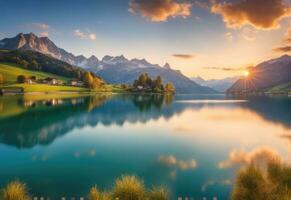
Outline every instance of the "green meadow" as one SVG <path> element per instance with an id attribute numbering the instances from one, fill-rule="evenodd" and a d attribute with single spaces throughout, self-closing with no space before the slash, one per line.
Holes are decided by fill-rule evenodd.
<path id="1" fill-rule="evenodd" d="M 4 77 L 5 85 L 9 84 L 16 83 L 17 77 L 17 76 L 22 75 L 24 75 L 28 77 L 30 76 L 34 76 L 38 79 L 43 79 L 49 77 L 64 81 L 66 81 L 70 79 L 68 78 L 48 73 L 35 71 L 29 70 L 24 69 L 17 65 L 16 64 L 0 63 L 0 75 L 1 73 Z"/>

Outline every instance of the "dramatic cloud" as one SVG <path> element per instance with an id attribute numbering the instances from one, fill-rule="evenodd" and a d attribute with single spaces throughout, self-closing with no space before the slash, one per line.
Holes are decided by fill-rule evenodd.
<path id="1" fill-rule="evenodd" d="M 179 17 L 188 18 L 191 14 L 191 10 L 192 4 L 188 3 L 183 3 L 177 2 L 174 0 L 130 0 L 129 5 L 129 10 L 131 13 L 138 14 L 154 22 L 161 22 L 166 21 L 168 18 L 173 17 L 171 18 Z"/>
<path id="2" fill-rule="evenodd" d="M 49 32 L 51 28 L 50 25 L 49 25 L 45 23 L 32 23 L 30 24 L 21 25 L 18 27 L 25 28 L 32 30 L 30 29 L 32 29 L 38 32 L 39 32 L 42 37 L 47 37 L 49 36 Z"/>
<path id="3" fill-rule="evenodd" d="M 291 53 L 291 28 L 289 28 L 286 33 L 282 40 L 282 42 L 281 46 L 278 47 L 273 49 L 274 52 L 279 53 Z"/>
<path id="4" fill-rule="evenodd" d="M 289 28 L 289 29 L 285 35 L 284 39 L 283 40 L 284 43 L 290 43 L 291 45 L 291 28 Z"/>
<path id="5" fill-rule="evenodd" d="M 160 156 L 157 161 L 158 161 L 158 163 L 171 167 L 176 167 L 182 170 L 195 169 L 197 167 L 197 163 L 194 159 L 188 160 L 178 160 L 175 156 L 171 155 L 167 156 Z"/>
<path id="6" fill-rule="evenodd" d="M 46 30 L 50 29 L 50 26 L 48 24 L 42 23 L 32 23 L 31 26 L 32 26 L 39 29 Z"/>
<path id="7" fill-rule="evenodd" d="M 183 59 L 191 59 L 195 57 L 195 55 L 189 54 L 173 54 L 172 56 L 176 58 Z"/>
<path id="8" fill-rule="evenodd" d="M 282 46 L 284 47 L 279 47 L 272 50 L 279 53 L 287 53 L 291 52 L 291 46 Z"/>
<path id="9" fill-rule="evenodd" d="M 244 26 L 249 24 L 258 29 L 274 29 L 280 27 L 279 23 L 281 19 L 285 18 L 290 16 L 290 7 L 284 4 L 284 0 L 241 0 L 234 2 L 227 2 L 219 3 L 215 0 L 211 0 L 212 3 L 211 8 L 211 12 L 221 15 L 228 28 L 240 28 Z"/>
<path id="10" fill-rule="evenodd" d="M 229 168 L 236 166 L 242 166 L 246 165 L 253 164 L 264 169 L 267 165 L 269 163 L 273 161 L 282 161 L 282 159 L 278 153 L 271 149 L 267 148 L 259 148 L 248 153 L 243 150 L 234 150 L 229 154 L 229 158 L 225 161 L 219 162 L 218 167 L 222 169 Z"/>
<path id="11" fill-rule="evenodd" d="M 95 33 L 85 32 L 82 31 L 78 29 L 77 28 L 74 32 L 74 36 L 75 36 L 83 40 L 96 40 L 96 35 Z"/>
<path id="12" fill-rule="evenodd" d="M 48 37 L 49 36 L 49 32 L 47 31 L 43 31 L 45 32 L 41 32 L 40 36 L 41 34 L 41 37 Z"/>
<path id="13" fill-rule="evenodd" d="M 216 70 L 227 71 L 242 71 L 250 68 L 252 67 L 245 67 L 237 68 L 223 67 L 204 67 L 204 69 Z"/>

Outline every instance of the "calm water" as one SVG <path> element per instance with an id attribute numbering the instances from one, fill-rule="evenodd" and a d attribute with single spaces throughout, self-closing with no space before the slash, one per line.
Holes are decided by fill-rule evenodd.
<path id="1" fill-rule="evenodd" d="M 205 197 L 210 198 L 227 199 L 232 188 L 235 172 L 240 164 L 262 149 L 267 149 L 278 152 L 286 161 L 290 161 L 291 139 L 291 98 L 285 97 L 256 97 L 241 99 L 222 96 L 203 96 L 179 95 L 174 97 L 166 96 L 120 96 L 98 95 L 98 96 L 57 99 L 53 96 L 0 97 L 0 186 L 5 185 L 9 180 L 18 179 L 27 183 L 34 195 L 48 196 L 52 198 L 59 198 L 63 196 L 85 196 L 90 186 L 95 184 L 102 189 L 110 188 L 116 178 L 123 174 L 134 174 L 142 178 L 147 186 L 156 185 L 165 185 L 170 188 L 173 197 L 184 196 L 199 198 Z"/>

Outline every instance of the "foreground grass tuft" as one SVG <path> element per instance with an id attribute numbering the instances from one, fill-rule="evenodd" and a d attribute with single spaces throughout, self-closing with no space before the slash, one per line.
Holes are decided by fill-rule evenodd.
<path id="1" fill-rule="evenodd" d="M 117 199 L 121 200 L 141 200 L 145 199 L 145 190 L 144 183 L 140 180 L 134 176 L 122 176 L 121 178 L 116 180 L 115 184 L 112 191 L 113 197 L 113 199 L 119 198 Z"/>
<path id="2" fill-rule="evenodd" d="M 14 181 L 12 182 L 11 182 L 4 188 L 2 192 L 2 196 L 3 200 L 29 200 L 32 198 L 30 198 L 28 193 L 28 189 L 26 185 L 18 181 Z"/>
<path id="3" fill-rule="evenodd" d="M 111 200 L 111 198 L 110 194 L 106 192 L 102 192 L 98 190 L 96 186 L 93 186 L 90 190 L 88 197 L 88 200 Z"/>
<path id="4" fill-rule="evenodd" d="M 148 193 L 148 199 L 151 200 L 166 200 L 170 199 L 168 190 L 166 188 L 162 187 L 153 187 Z"/>

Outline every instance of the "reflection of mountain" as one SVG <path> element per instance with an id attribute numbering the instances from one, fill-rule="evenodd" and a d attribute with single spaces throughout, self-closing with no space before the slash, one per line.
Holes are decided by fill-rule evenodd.
<path id="1" fill-rule="evenodd" d="M 0 119 L 0 141 L 3 143 L 16 146 L 22 148 L 32 147 L 38 144 L 44 145 L 49 144 L 59 137 L 67 133 L 72 129 L 87 126 L 85 125 L 95 126 L 100 123 L 106 126 L 112 124 L 123 125 L 126 121 L 132 123 L 141 122 L 145 122 L 153 118 L 156 119 L 162 116 L 167 118 L 179 111 L 170 107 L 166 108 L 172 101 L 171 96 L 154 95 L 152 96 L 122 96 L 114 97 L 109 100 L 108 96 L 99 96 L 94 96 L 71 100 L 55 101 L 44 101 L 38 102 L 24 101 L 20 99 L 13 99 L 24 107 L 29 106 L 32 108 L 27 111 L 14 116 Z M 61 104 L 53 106 L 52 102 L 62 102 Z"/>
<path id="2" fill-rule="evenodd" d="M 168 119 L 175 115 L 180 113 L 187 109 L 191 109 L 198 110 L 204 107 L 215 107 L 220 106 L 232 108 L 235 107 L 240 107 L 253 110 L 267 120 L 274 122 L 280 123 L 288 127 L 291 127 L 290 117 L 288 112 L 291 108 L 291 103 L 289 99 L 258 97 L 250 98 L 248 103 L 228 103 L 224 104 L 210 103 L 203 103 L 202 99 L 225 100 L 224 96 L 192 96 L 188 95 L 184 96 L 176 96 L 174 100 L 185 100 L 182 102 L 173 101 L 173 96 L 153 95 L 121 95 L 113 96 L 100 95 L 65 100 L 30 101 L 14 98 L 0 103 L 3 110 L 7 107 L 12 111 L 17 105 L 17 109 L 21 111 L 16 113 L 13 111 L 13 115 L 8 115 L 0 118 L 0 142 L 6 144 L 15 146 L 19 148 L 29 148 L 38 145 L 47 145 L 53 142 L 57 138 L 67 133 L 76 128 L 81 128 L 85 126 L 90 126 L 94 127 L 99 124 L 106 126 L 115 125 L 121 126 L 126 122 L 131 123 L 135 123 L 139 122 L 144 123 L 152 119 L 158 119 L 162 117 Z"/>
<path id="3" fill-rule="evenodd" d="M 254 111 L 265 119 L 272 122 L 279 123 L 289 128 L 291 128 L 291 119 L 290 114 L 291 106 L 291 102 L 290 98 L 284 97 L 249 97 L 249 100 L 247 104 L 245 104 L 246 107 Z"/>

